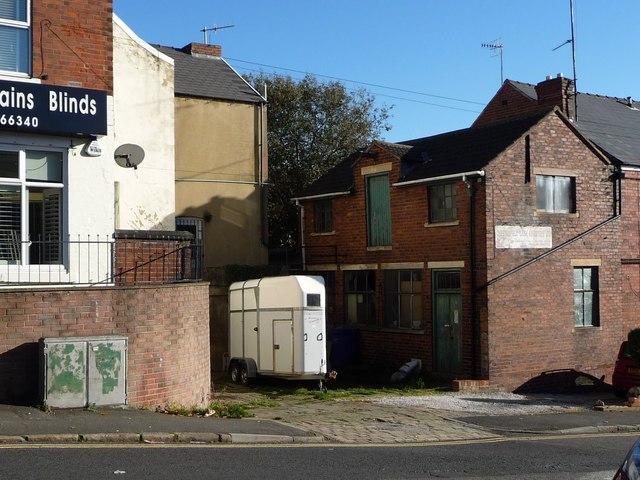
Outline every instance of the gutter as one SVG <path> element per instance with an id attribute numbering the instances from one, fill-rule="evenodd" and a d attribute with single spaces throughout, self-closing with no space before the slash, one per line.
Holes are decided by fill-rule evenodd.
<path id="1" fill-rule="evenodd" d="M 291 200 L 296 202 L 296 205 L 299 201 L 314 200 L 318 199 L 331 198 L 341 196 L 350 195 L 352 191 L 346 191 L 344 192 L 338 192 L 323 194 L 301 197 L 291 198 Z"/>
<path id="2" fill-rule="evenodd" d="M 233 180 L 211 179 L 204 179 L 182 178 L 176 178 L 175 181 L 178 182 L 206 183 L 214 183 L 235 184 L 252 185 L 256 185 L 261 186 L 266 185 L 269 183 L 257 181 L 239 181 Z"/>
<path id="3" fill-rule="evenodd" d="M 397 187 L 406 186 L 438 181 L 458 178 L 462 178 L 474 176 L 484 177 L 485 175 L 484 170 L 477 170 L 475 171 L 464 172 L 434 177 L 432 177 L 414 180 L 402 182 L 395 183 L 391 185 Z"/>

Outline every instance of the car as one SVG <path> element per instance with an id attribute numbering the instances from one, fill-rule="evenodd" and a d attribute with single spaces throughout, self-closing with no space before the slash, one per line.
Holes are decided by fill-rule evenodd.
<path id="1" fill-rule="evenodd" d="M 636 361 L 632 358 L 628 348 L 628 342 L 624 341 L 620 346 L 612 378 L 612 385 L 615 394 L 620 397 L 625 397 L 630 388 L 640 386 L 640 367 Z"/>
<path id="2" fill-rule="evenodd" d="M 613 480 L 640 480 L 640 439 L 638 439 L 631 448 L 627 454 L 622 464 L 614 476 Z"/>

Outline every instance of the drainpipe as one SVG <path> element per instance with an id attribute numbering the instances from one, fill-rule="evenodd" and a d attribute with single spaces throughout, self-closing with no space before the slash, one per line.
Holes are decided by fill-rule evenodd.
<path id="1" fill-rule="evenodd" d="M 297 198 L 295 201 L 296 206 L 299 208 L 300 214 L 300 235 L 302 267 L 302 272 L 306 271 L 306 253 L 305 248 L 306 246 L 304 232 L 304 207 Z"/>
<path id="2" fill-rule="evenodd" d="M 476 303 L 476 260 L 475 237 L 475 208 L 476 204 L 475 200 L 473 184 L 468 180 L 466 176 L 462 176 L 462 180 L 467 187 L 470 199 L 469 232 L 470 250 L 469 254 L 470 258 L 470 278 L 471 300 L 471 317 L 473 334 L 472 349 L 472 374 L 474 378 L 479 378 L 479 360 L 478 356 L 480 349 L 480 323 L 477 318 Z"/>
<path id="3" fill-rule="evenodd" d="M 265 82 L 264 89 L 264 102 L 260 102 L 259 123 L 259 167 L 258 165 L 259 176 L 258 180 L 259 186 L 259 190 L 260 206 L 262 230 L 261 235 L 263 245 L 268 245 L 268 223 L 267 204 L 265 191 L 264 174 L 265 149 L 264 144 L 265 140 L 264 135 L 264 110 L 267 99 L 267 86 Z"/>

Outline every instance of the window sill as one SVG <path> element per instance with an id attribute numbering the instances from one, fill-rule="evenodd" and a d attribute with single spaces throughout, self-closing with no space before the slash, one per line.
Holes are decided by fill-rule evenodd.
<path id="1" fill-rule="evenodd" d="M 0 80 L 9 81 L 19 81 L 29 83 L 36 83 L 41 84 L 41 79 L 33 77 L 26 73 L 16 72 L 0 71 Z"/>
<path id="2" fill-rule="evenodd" d="M 434 223 L 426 222 L 424 225 L 425 228 L 444 227 L 456 226 L 460 225 L 458 220 L 454 221 L 446 222 L 432 222 Z"/>
<path id="3" fill-rule="evenodd" d="M 568 218 L 579 218 L 579 213 L 569 213 L 551 212 L 539 210 L 534 211 L 534 217 L 556 217 L 563 218 L 561 217 Z"/>
<path id="4" fill-rule="evenodd" d="M 603 328 L 599 325 L 591 326 L 581 326 L 575 325 L 573 331 L 576 332 L 601 331 L 602 329 Z"/>
<path id="5" fill-rule="evenodd" d="M 331 231 L 329 232 L 314 232 L 310 234 L 310 236 L 315 237 L 326 236 L 330 236 L 335 235 L 335 231 Z"/>
<path id="6" fill-rule="evenodd" d="M 351 328 L 355 328 L 359 330 L 365 331 L 387 333 L 394 333 L 414 335 L 423 335 L 426 331 L 423 329 L 402 329 L 386 327 L 381 327 L 366 325 L 353 324 L 349 324 L 344 327 Z"/>
<path id="7" fill-rule="evenodd" d="M 368 246 L 367 249 L 367 251 L 390 251 L 392 250 L 392 246 Z"/>

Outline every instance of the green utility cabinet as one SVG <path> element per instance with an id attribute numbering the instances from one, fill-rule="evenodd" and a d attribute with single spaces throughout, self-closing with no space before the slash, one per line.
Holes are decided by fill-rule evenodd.
<path id="1" fill-rule="evenodd" d="M 126 391 L 127 354 L 128 341 L 127 337 L 115 336 L 102 336 L 98 337 L 74 337 L 44 338 L 40 340 L 41 399 L 44 405 L 60 408 L 76 408 L 89 406 L 122 405 L 127 402 Z"/>

